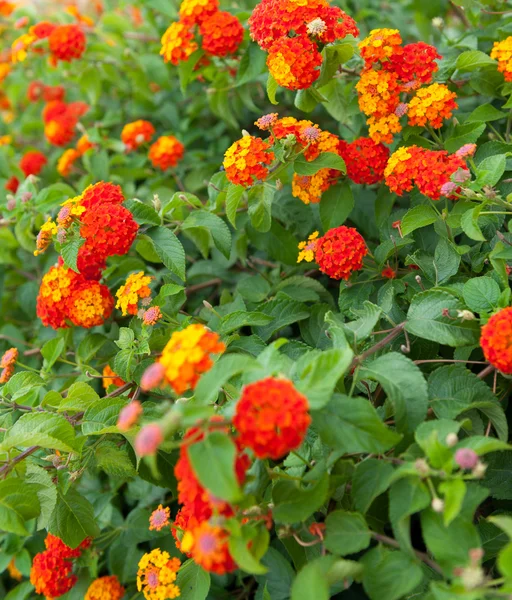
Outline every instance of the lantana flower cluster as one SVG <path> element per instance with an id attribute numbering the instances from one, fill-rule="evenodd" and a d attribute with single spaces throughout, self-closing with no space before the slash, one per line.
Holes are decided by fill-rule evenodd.
<path id="1" fill-rule="evenodd" d="M 43 111 L 44 132 L 47 140 L 50 144 L 60 147 L 67 145 L 72 141 L 75 135 L 77 124 L 80 118 L 89 110 L 89 106 L 84 102 L 77 102 L 67 103 L 61 100 L 55 100 L 47 103 Z"/>
<path id="2" fill-rule="evenodd" d="M 512 82 L 512 35 L 502 40 L 494 43 L 490 56 L 498 61 L 498 71 L 504 74 L 505 81 Z"/>
<path id="3" fill-rule="evenodd" d="M 402 40 L 398 30 L 385 28 L 371 31 L 369 36 L 360 42 L 359 46 L 365 65 L 356 88 L 359 95 L 359 108 L 368 117 L 369 135 L 376 142 L 392 143 L 394 134 L 399 133 L 402 128 L 400 120 L 404 115 L 408 115 L 410 125 L 441 127 L 443 120 L 451 117 L 453 110 L 457 108 L 455 93 L 449 90 L 446 85 L 437 83 L 431 84 L 434 73 L 438 70 L 437 60 L 441 58 L 435 48 L 423 42 L 402 45 Z M 409 100 L 409 95 L 416 93 L 414 97 Z"/>
<path id="4" fill-rule="evenodd" d="M 356 23 L 352 18 L 338 7 L 331 6 L 327 0 L 314 0 L 307 2 L 296 0 L 262 0 L 255 8 L 249 20 L 251 38 L 258 43 L 262 49 L 268 51 L 267 64 L 270 73 L 277 83 L 283 87 L 294 90 L 309 88 L 318 78 L 323 60 L 320 51 L 324 45 L 345 38 L 348 34 L 357 37 L 359 33 Z"/>
<path id="5" fill-rule="evenodd" d="M 460 187 L 455 181 L 461 172 L 469 175 L 464 158 L 467 154 L 464 147 L 454 154 L 450 154 L 446 151 L 434 151 L 413 145 L 408 147 L 400 147 L 391 155 L 385 170 L 385 182 L 391 191 L 400 196 L 412 190 L 415 185 L 420 192 L 433 200 L 439 200 L 442 195 L 451 198 Z M 468 153 L 474 152 L 474 148 L 470 147 Z"/>
<path id="6" fill-rule="evenodd" d="M 81 556 L 83 550 L 89 547 L 90 543 L 89 539 L 84 540 L 75 550 L 68 546 L 59 538 L 48 533 L 45 542 L 46 550 L 34 556 L 31 569 L 30 577 L 30 581 L 34 587 L 36 593 L 45 596 L 47 600 L 51 600 L 59 597 L 65 594 L 73 588 L 77 581 L 77 577 L 73 572 L 73 560 Z"/>
<path id="7" fill-rule="evenodd" d="M 160 53 L 163 57 L 165 62 L 169 62 L 175 65 L 188 60 L 191 55 L 199 49 L 199 45 L 196 39 L 197 32 L 201 37 L 200 42 L 202 50 L 209 56 L 224 57 L 234 54 L 238 49 L 243 40 L 245 30 L 239 20 L 228 12 L 219 10 L 219 0 L 183 0 L 180 6 L 179 15 L 179 21 L 171 23 L 161 39 L 162 48 Z"/>

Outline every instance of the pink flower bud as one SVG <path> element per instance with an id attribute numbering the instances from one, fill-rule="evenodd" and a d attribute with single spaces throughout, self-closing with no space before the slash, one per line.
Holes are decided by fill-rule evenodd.
<path id="1" fill-rule="evenodd" d="M 19 18 L 15 23 L 15 25 L 14 25 L 16 29 L 20 29 L 27 25 L 29 21 L 28 17 L 26 16 Z"/>
<path id="2" fill-rule="evenodd" d="M 461 469 L 473 469 L 477 464 L 479 460 L 478 456 L 474 450 L 467 448 L 462 448 L 456 451 L 455 460 L 458 465 Z"/>
<path id="3" fill-rule="evenodd" d="M 456 151 L 456 156 L 463 158 L 467 156 L 471 156 L 475 153 L 477 146 L 477 145 L 473 143 L 469 143 L 471 144 L 466 144 L 462 146 L 459 150 Z"/>
<path id="4" fill-rule="evenodd" d="M 460 168 L 455 171 L 451 177 L 452 181 L 456 183 L 464 183 L 470 179 L 471 178 L 471 174 L 469 170 Z"/>
<path id="5" fill-rule="evenodd" d="M 161 384 L 164 378 L 165 368 L 160 362 L 156 362 L 147 368 L 142 376 L 141 381 L 141 389 L 144 391 L 148 391 L 157 387 Z"/>
<path id="6" fill-rule="evenodd" d="M 442 185 L 440 191 L 443 196 L 449 196 L 453 194 L 457 189 L 458 188 L 457 184 L 454 183 L 450 181 Z"/>
<path id="7" fill-rule="evenodd" d="M 15 198 L 11 196 L 8 201 L 6 207 L 8 211 L 14 210 L 16 207 L 16 200 Z"/>
<path id="8" fill-rule="evenodd" d="M 32 193 L 27 191 L 28 192 L 24 192 L 21 196 L 21 200 L 24 204 L 25 203 L 32 199 L 33 194 Z"/>
<path id="9" fill-rule="evenodd" d="M 402 102 L 403 103 L 399 103 L 395 110 L 395 115 L 399 117 L 401 117 L 405 115 L 408 111 L 408 106 L 407 104 Z"/>
<path id="10" fill-rule="evenodd" d="M 155 454 L 158 449 L 159 445 L 163 442 L 164 438 L 163 433 L 159 425 L 154 423 L 145 426 L 140 430 L 136 437 L 134 446 L 136 453 L 140 456 L 146 456 Z"/>
<path id="11" fill-rule="evenodd" d="M 122 409 L 119 415 L 118 419 L 117 426 L 120 431 L 126 431 L 130 429 L 134 424 L 136 424 L 143 411 L 142 405 L 138 400 L 134 400 Z"/>

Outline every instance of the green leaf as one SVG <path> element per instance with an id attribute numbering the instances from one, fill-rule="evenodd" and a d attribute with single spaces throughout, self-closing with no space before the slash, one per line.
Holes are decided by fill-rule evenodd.
<path id="1" fill-rule="evenodd" d="M 506 117 L 507 116 L 504 112 L 499 110 L 489 103 L 487 103 L 477 107 L 469 116 L 466 120 L 466 123 L 471 122 L 488 122 L 498 120 Z"/>
<path id="2" fill-rule="evenodd" d="M 264 72 L 266 63 L 266 53 L 260 49 L 257 43 L 251 42 L 248 46 L 240 61 L 240 62 L 236 76 L 236 84 L 239 86 L 253 81 Z"/>
<path id="3" fill-rule="evenodd" d="M 334 557 L 328 556 L 320 557 L 306 565 L 299 571 L 293 583 L 291 590 L 291 600 L 327 600 L 331 597 L 330 594 L 328 574 L 330 568 L 334 562 Z"/>
<path id="4" fill-rule="evenodd" d="M 413 433 L 418 425 L 423 422 L 427 414 L 428 404 L 427 384 L 420 369 L 408 358 L 396 352 L 390 352 L 361 367 L 359 371 L 359 380 L 372 379 L 381 384 L 389 400 L 393 405 L 397 430 L 406 433 Z"/>
<path id="5" fill-rule="evenodd" d="M 389 492 L 389 515 L 394 535 L 404 552 L 414 555 L 413 547 L 411 541 L 411 536 L 410 517 L 414 514 L 419 512 L 429 506 L 431 502 L 431 495 L 426 485 L 416 477 L 407 477 L 399 480 L 392 485 Z"/>
<path id="6" fill-rule="evenodd" d="M 368 551 L 361 561 L 364 568 L 362 580 L 364 589 L 371 600 L 398 600 L 407 597 L 421 582 L 423 578 L 423 572 L 417 560 L 400 551 L 392 551 L 381 546 Z"/>
<path id="7" fill-rule="evenodd" d="M 370 458 L 357 464 L 354 473 L 352 484 L 352 494 L 354 501 L 355 508 L 362 513 L 366 513 L 375 499 L 380 495 L 386 491 L 391 484 L 395 470 L 391 464 L 377 459 Z"/>
<path id="8" fill-rule="evenodd" d="M 506 167 L 506 158 L 505 154 L 498 154 L 483 159 L 478 165 L 476 172 L 476 185 L 482 186 L 489 186 L 491 187 L 496 185 L 504 174 Z"/>
<path id="9" fill-rule="evenodd" d="M 43 345 L 41 349 L 41 353 L 45 361 L 45 368 L 50 370 L 62 353 L 65 347 L 65 340 L 62 338 L 57 338 L 57 337 L 48 341 Z"/>
<path id="10" fill-rule="evenodd" d="M 344 160 L 337 154 L 330 152 L 321 153 L 314 161 L 307 161 L 304 155 L 300 155 L 294 162 L 294 169 L 297 174 L 301 175 L 310 176 L 325 168 L 330 169 L 334 169 L 340 171 L 344 174 L 346 173 L 346 166 Z"/>
<path id="11" fill-rule="evenodd" d="M 66 544 L 72 548 L 76 548 L 86 537 L 95 537 L 99 535 L 100 530 L 95 520 L 93 507 L 88 500 L 73 488 L 70 488 L 64 496 L 59 489 L 57 505 L 51 517 L 48 528 L 49 532 L 58 537 Z"/>
<path id="12" fill-rule="evenodd" d="M 419 228 L 425 227 L 437 221 L 438 215 L 432 207 L 428 205 L 418 205 L 408 210 L 408 211 L 401 220 L 401 230 L 404 237 Z"/>
<path id="13" fill-rule="evenodd" d="M 4 600 L 27 600 L 33 592 L 34 588 L 30 581 L 26 581 L 21 583 L 6 594 Z"/>
<path id="14" fill-rule="evenodd" d="M 258 307 L 259 311 L 269 316 L 273 319 L 269 324 L 255 329 L 255 333 L 264 341 L 269 340 L 272 335 L 286 326 L 309 317 L 309 311 L 305 305 L 299 302 L 294 301 L 280 291 L 272 300 Z"/>
<path id="15" fill-rule="evenodd" d="M 368 547 L 371 540 L 371 535 L 367 524 L 363 516 L 357 513 L 338 510 L 333 512 L 329 513 L 325 522 L 326 527 L 324 544 L 327 550 L 338 555 L 344 556 L 358 552 Z"/>
<path id="16" fill-rule="evenodd" d="M 115 356 L 113 368 L 115 373 L 122 379 L 127 382 L 131 381 L 133 365 L 132 362 L 134 358 L 135 354 L 135 350 L 129 349 L 124 349 L 117 353 L 117 355 Z"/>
<path id="17" fill-rule="evenodd" d="M 214 403 L 217 398 L 220 388 L 234 376 L 238 374 L 255 370 L 259 368 L 258 363 L 253 359 L 245 354 L 229 354 L 221 357 L 207 373 L 203 375 L 195 389 L 194 396 L 196 402 L 203 405 Z"/>
<path id="18" fill-rule="evenodd" d="M 75 432 L 73 427 L 66 418 L 60 415 L 44 413 L 29 413 L 21 416 L 15 424 L 9 429 L 0 445 L 0 451 L 7 451 L 15 447 L 19 447 L 40 446 L 44 448 L 59 450 L 65 452 L 74 452 L 79 446 L 75 437 Z"/>
<path id="19" fill-rule="evenodd" d="M 512 540 L 512 517 L 504 515 L 493 515 L 487 518 L 487 520 L 494 524 L 506 533 L 508 537 Z"/>
<path id="20" fill-rule="evenodd" d="M 458 56 L 456 63 L 456 68 L 461 71 L 472 71 L 491 65 L 496 66 L 496 61 L 487 54 L 477 50 L 470 50 L 462 53 Z"/>
<path id="21" fill-rule="evenodd" d="M 350 186 L 345 180 L 336 185 L 331 187 L 323 193 L 319 208 L 322 227 L 325 232 L 332 228 L 343 224 L 351 213 L 354 207 L 354 197 Z"/>
<path id="22" fill-rule="evenodd" d="M 246 326 L 262 326 L 267 324 L 273 319 L 270 316 L 260 312 L 235 311 L 222 318 L 220 323 L 219 332 L 221 335 L 225 335 Z"/>
<path id="23" fill-rule="evenodd" d="M 445 140 L 445 148 L 450 154 L 455 152 L 464 145 L 470 143 L 475 143 L 485 130 L 485 124 L 473 123 L 468 123 L 463 125 L 459 125 L 455 127 L 451 136 Z"/>
<path id="24" fill-rule="evenodd" d="M 83 411 L 87 409 L 92 405 L 99 401 L 99 395 L 93 390 L 91 386 L 83 382 L 75 382 L 69 389 L 68 393 L 59 405 L 59 412 L 68 411 Z"/>
<path id="25" fill-rule="evenodd" d="M 455 245 L 445 238 L 441 238 L 438 242 L 435 250 L 434 259 L 434 267 L 436 274 L 436 285 L 439 285 L 445 282 L 458 273 L 461 260 L 461 257 Z"/>
<path id="26" fill-rule="evenodd" d="M 84 238 L 78 238 L 62 244 L 61 251 L 62 257 L 66 266 L 78 273 L 77 258 L 80 247 L 84 244 L 85 240 Z"/>
<path id="27" fill-rule="evenodd" d="M 321 508 L 325 502 L 327 498 L 329 486 L 329 477 L 325 473 L 317 482 L 305 489 L 298 486 L 296 482 L 287 480 L 279 480 L 275 485 L 272 491 L 272 497 L 274 505 L 273 513 L 273 517 L 276 522 L 287 523 L 296 523 L 304 521 L 317 510 Z"/>
<path id="28" fill-rule="evenodd" d="M 312 415 L 315 429 L 325 443 L 342 453 L 382 453 L 394 446 L 401 440 L 402 436 L 386 427 L 371 404 L 365 399 L 356 397 L 352 398 L 343 396 L 333 398 L 329 404 L 320 411 L 313 411 Z"/>
<path id="29" fill-rule="evenodd" d="M 94 457 L 97 467 L 112 477 L 121 478 L 130 478 L 136 476 L 137 472 L 129 456 L 126 448 L 118 447 L 116 443 L 108 441 L 104 441 L 95 449 Z"/>
<path id="30" fill-rule="evenodd" d="M 241 491 L 236 477 L 235 468 L 236 448 L 234 442 L 225 433 L 214 432 L 207 435 L 204 439 L 189 446 L 188 453 L 194 472 L 203 486 L 215 497 L 233 503 L 241 500 Z"/>
<path id="31" fill-rule="evenodd" d="M 229 539 L 229 550 L 239 568 L 245 571 L 245 572 L 258 575 L 266 573 L 268 570 L 251 551 L 254 547 L 252 543 L 254 540 L 249 536 L 244 535 L 244 529 L 242 529 L 241 535 L 234 535 L 232 532 Z M 265 530 L 260 530 L 266 538 L 265 546 L 268 547 L 269 533 Z"/>
<path id="32" fill-rule="evenodd" d="M 138 200 L 129 200 L 124 203 L 124 205 L 132 214 L 137 223 L 142 224 L 148 224 L 156 226 L 160 226 L 162 222 L 162 219 L 154 208 Z"/>
<path id="33" fill-rule="evenodd" d="M 118 432 L 116 425 L 120 411 L 127 403 L 126 399 L 115 397 L 113 398 L 103 398 L 89 407 L 85 412 L 83 419 L 82 429 L 83 435 L 97 435 L 109 432 Z"/>
<path id="34" fill-rule="evenodd" d="M 40 513 L 40 504 L 36 492 L 37 487 L 29 484 L 19 479 L 12 478 L 0 481 L 0 530 L 22 536 L 30 536 L 24 521 L 37 517 Z"/>
<path id="35" fill-rule="evenodd" d="M 197 50 L 191 54 L 186 61 L 180 62 L 178 66 L 178 72 L 180 83 L 180 87 L 182 94 L 184 94 L 189 84 L 192 80 L 195 72 L 195 68 L 201 59 L 204 55 L 204 52 L 201 50 Z"/>
<path id="36" fill-rule="evenodd" d="M 36 490 L 37 495 L 41 509 L 37 524 L 38 529 L 42 529 L 47 528 L 49 521 L 54 510 L 57 500 L 57 489 L 49 473 L 40 466 L 30 463 L 27 467 L 25 480 L 31 489 Z"/>
<path id="37" fill-rule="evenodd" d="M 278 88 L 278 84 L 270 73 L 268 74 L 267 85 L 267 94 L 270 102 L 274 105 L 280 104 L 279 103 L 276 99 L 276 95 Z"/>
<path id="38" fill-rule="evenodd" d="M 185 280 L 185 253 L 182 244 L 178 239 L 168 228 L 162 227 L 156 227 L 148 230 L 147 235 L 152 241 L 156 252 L 166 267 L 173 273 L 177 275 L 180 279 Z"/>
<path id="39" fill-rule="evenodd" d="M 443 310 L 457 311 L 465 309 L 464 305 L 456 296 L 440 290 L 430 290 L 416 294 L 411 303 L 408 313 L 405 327 L 408 332 L 422 338 L 454 347 L 478 344 L 480 328 L 476 321 L 464 321 L 458 318 L 452 318 L 448 316 L 443 316 Z"/>
<path id="40" fill-rule="evenodd" d="M 468 210 L 462 215 L 461 220 L 461 226 L 465 234 L 472 239 L 478 241 L 485 241 L 485 237 L 482 232 L 478 222 L 479 215 L 483 208 L 483 205 L 478 205 L 472 209 Z"/>
<path id="41" fill-rule="evenodd" d="M 243 186 L 230 183 L 227 188 L 226 193 L 226 198 L 225 202 L 226 208 L 226 216 L 232 225 L 236 230 L 236 220 L 237 210 L 239 206 L 243 196 L 245 189 Z"/>
<path id="42" fill-rule="evenodd" d="M 493 278 L 484 276 L 470 279 L 464 284 L 463 293 L 464 300 L 469 309 L 478 313 L 487 312 L 491 312 L 497 308 L 498 303 L 501 293 L 499 286 Z"/>
<path id="43" fill-rule="evenodd" d="M 512 576 L 512 543 L 506 546 L 498 555 L 498 562 L 497 560 L 499 570 L 504 577 L 511 578 Z"/>
<path id="44" fill-rule="evenodd" d="M 198 228 L 205 228 L 210 234 L 217 249 L 228 259 L 231 252 L 231 233 L 225 222 L 219 217 L 213 213 L 203 210 L 196 210 L 191 212 L 181 226 L 182 230 Z"/>
<path id="45" fill-rule="evenodd" d="M 192 560 L 187 560 L 181 567 L 178 573 L 176 583 L 180 590 L 180 596 L 181 600 L 206 600 L 210 587 L 210 574 Z"/>
<path id="46" fill-rule="evenodd" d="M 108 340 L 104 335 L 100 334 L 88 334 L 79 344 L 77 349 L 77 353 L 78 357 L 82 363 L 88 363 L 89 360 L 98 353 L 98 352 Z"/>
<path id="47" fill-rule="evenodd" d="M 444 505 L 443 517 L 445 526 L 449 526 L 452 521 L 459 515 L 466 492 L 466 485 L 462 479 L 454 479 L 453 480 L 442 482 L 439 487 L 440 492 L 444 497 Z"/>
<path id="48" fill-rule="evenodd" d="M 248 213 L 251 221 L 251 225 L 258 231 L 267 232 L 271 229 L 272 223 L 272 203 L 275 193 L 275 189 L 267 185 L 261 184 L 251 187 L 248 193 Z"/>
<path id="49" fill-rule="evenodd" d="M 345 330 L 346 335 L 350 342 L 355 345 L 362 342 L 372 333 L 382 314 L 382 309 L 378 306 L 368 301 L 364 301 L 361 309 L 356 308 L 352 308 L 351 312 L 358 318 L 356 320 L 345 323 L 340 323 L 341 327 Z"/>
<path id="50" fill-rule="evenodd" d="M 326 405 L 330 400 L 333 392 L 339 379 L 343 376 L 348 369 L 353 359 L 353 351 L 348 347 L 346 350 L 338 349 L 327 350 L 315 355 L 311 361 L 305 365 L 305 369 L 301 372 L 300 379 L 297 383 L 297 387 L 308 399 L 311 409 L 319 409 Z"/>

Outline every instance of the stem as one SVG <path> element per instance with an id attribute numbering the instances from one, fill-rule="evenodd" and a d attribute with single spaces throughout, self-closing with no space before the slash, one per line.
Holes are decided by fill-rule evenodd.
<path id="1" fill-rule="evenodd" d="M 367 350 L 360 355 L 354 358 L 351 365 L 349 369 L 356 367 L 368 357 L 377 352 L 388 344 L 401 334 L 405 326 L 405 322 L 396 326 L 387 336 L 377 343 L 372 347 Z"/>
<path id="2" fill-rule="evenodd" d="M 185 291 L 187 296 L 195 292 L 209 287 L 216 286 L 222 283 L 222 280 L 219 278 L 215 278 L 205 282 L 187 287 Z"/>
<path id="3" fill-rule="evenodd" d="M 417 550 L 413 549 L 415 555 L 427 565 L 437 572 L 443 574 L 441 567 L 426 554 Z M 394 539 L 384 535 L 379 534 L 375 532 L 371 532 L 372 537 L 376 540 L 380 542 L 395 548 L 400 549 L 400 543 Z"/>
<path id="4" fill-rule="evenodd" d="M 477 375 L 478 378 L 482 379 L 484 378 L 491 373 L 492 373 L 495 368 L 493 365 L 489 365 L 485 368 L 479 373 Z"/>
<path id="5" fill-rule="evenodd" d="M 35 452 L 40 449 L 40 446 L 31 446 L 13 459 L 0 468 L 0 475 L 6 475 L 15 465 L 23 460 Z"/>

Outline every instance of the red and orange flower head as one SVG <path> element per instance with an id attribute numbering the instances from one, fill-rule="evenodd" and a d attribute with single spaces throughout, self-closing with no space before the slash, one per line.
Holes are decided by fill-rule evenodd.
<path id="1" fill-rule="evenodd" d="M 235 53 L 243 40 L 244 34 L 244 29 L 239 20 L 228 12 L 222 11 L 218 11 L 203 21 L 200 27 L 200 32 L 202 36 L 202 47 L 205 52 L 214 56 L 223 57 Z"/>
<path id="2" fill-rule="evenodd" d="M 189 27 L 195 24 L 200 25 L 207 19 L 214 15 L 219 9 L 219 0 L 183 0 L 180 5 L 179 14 L 180 22 L 188 26 Z"/>
<path id="3" fill-rule="evenodd" d="M 108 364 L 103 368 L 103 386 L 106 391 L 111 385 L 118 387 L 124 386 L 126 382 L 115 373 Z"/>
<path id="4" fill-rule="evenodd" d="M 186 504 L 177 512 L 175 519 L 171 527 L 171 531 L 174 538 L 177 549 L 184 553 L 183 549 L 181 547 L 181 542 L 186 531 L 188 530 L 192 530 L 199 525 L 201 521 L 197 517 L 194 506 Z M 186 555 L 190 558 L 190 554 Z"/>
<path id="5" fill-rule="evenodd" d="M 239 434 L 239 440 L 241 445 L 252 449 L 258 458 L 271 458 L 276 460 L 281 458 L 291 451 L 297 449 L 303 441 L 311 421 L 309 414 L 309 405 L 306 397 L 299 393 L 289 380 L 270 377 L 245 386 L 237 404 L 233 424 Z"/>
<path id="6" fill-rule="evenodd" d="M 10 16 L 15 9 L 16 8 L 15 4 L 6 0 L 0 0 L 0 14 L 1 16 L 6 17 Z"/>
<path id="7" fill-rule="evenodd" d="M 163 373 L 165 380 L 174 390 L 177 394 L 181 394 L 187 390 L 194 389 L 201 375 L 209 370 L 214 365 L 210 355 L 223 353 L 226 347 L 219 339 L 218 334 L 212 332 L 202 325 L 198 324 L 193 324 L 180 331 L 174 332 L 157 362 L 164 367 Z"/>
<path id="8" fill-rule="evenodd" d="M 423 84 L 427 84 L 431 82 L 434 74 L 437 72 L 439 67 L 435 61 L 442 58 L 435 47 L 423 42 L 418 42 L 405 45 L 405 46 L 391 55 L 388 61 L 383 63 L 383 68 L 395 72 L 402 83 L 417 82 Z"/>
<path id="9" fill-rule="evenodd" d="M 228 180 L 232 183 L 246 187 L 253 185 L 258 180 L 265 180 L 269 172 L 267 165 L 271 164 L 275 157 L 274 153 L 270 149 L 271 146 L 269 142 L 257 137 L 247 135 L 232 144 L 225 153 L 223 164 Z"/>
<path id="10" fill-rule="evenodd" d="M 136 149 L 143 144 L 150 142 L 155 133 L 155 129 L 149 121 L 141 120 L 137 120 L 137 121 L 126 124 L 121 133 L 121 139 L 125 146 L 128 153 Z"/>
<path id="11" fill-rule="evenodd" d="M 390 157 L 384 172 L 385 182 L 390 190 L 400 196 L 407 192 L 411 191 L 414 185 L 414 181 L 417 171 L 417 166 L 421 156 L 421 149 L 415 145 L 408 147 L 399 147 Z"/>
<path id="12" fill-rule="evenodd" d="M 89 107 L 85 102 L 75 102 L 68 104 L 60 100 L 55 100 L 47 104 L 43 111 L 43 120 L 45 124 L 45 134 L 48 141 L 52 144 L 58 146 L 62 146 L 67 144 L 73 139 L 78 119 L 88 111 Z"/>
<path id="13" fill-rule="evenodd" d="M 15 366 L 18 356 L 18 350 L 13 347 L 5 352 L 0 360 L 0 367 L 2 371 L 0 375 L 0 384 L 7 383 L 10 379 L 14 373 Z"/>
<path id="14" fill-rule="evenodd" d="M 486 360 L 497 369 L 503 373 L 508 375 L 512 374 L 512 307 L 507 307 L 494 314 L 482 328 L 480 342 Z"/>
<path id="15" fill-rule="evenodd" d="M 75 134 L 76 120 L 69 118 L 64 118 L 66 119 L 52 120 L 45 124 L 44 131 L 47 141 L 51 144 L 60 147 L 64 146 L 71 142 Z"/>
<path id="16" fill-rule="evenodd" d="M 38 39 L 45 39 L 50 36 L 57 26 L 49 21 L 43 21 L 36 24 L 30 28 L 30 33 L 34 35 Z"/>
<path id="17" fill-rule="evenodd" d="M 278 113 L 269 113 L 262 116 L 254 123 L 259 129 L 263 131 L 270 130 L 275 124 L 278 120 Z"/>
<path id="18" fill-rule="evenodd" d="M 359 94 L 359 106 L 362 112 L 369 116 L 373 116 L 379 118 L 394 113 L 400 101 L 400 86 L 397 75 L 392 72 L 381 70 L 367 70 L 362 72 L 360 79 L 356 85 L 356 89 Z"/>
<path id="19" fill-rule="evenodd" d="M 364 239 L 355 228 L 341 226 L 330 230 L 323 236 L 318 239 L 318 231 L 312 234 L 307 242 L 301 242 L 298 246 L 300 250 L 297 263 L 303 260 L 309 262 L 316 261 L 321 271 L 333 279 L 338 279 L 348 280 L 352 272 L 359 270 L 363 267 L 363 259 L 368 251 Z"/>
<path id="20" fill-rule="evenodd" d="M 71 173 L 73 169 L 74 163 L 80 158 L 81 154 L 76 150 L 72 148 L 66 150 L 58 160 L 57 165 L 57 170 L 60 175 L 64 177 L 68 177 Z"/>
<path id="21" fill-rule="evenodd" d="M 123 255 L 127 254 L 137 234 L 138 226 L 130 212 L 120 204 L 108 203 L 104 203 L 86 210 L 81 217 L 80 235 L 85 238 L 87 243 L 96 250 L 98 259 L 116 255 Z"/>
<path id="22" fill-rule="evenodd" d="M 29 33 L 24 33 L 13 42 L 11 46 L 11 61 L 15 64 L 19 62 L 23 62 L 27 58 L 28 52 L 32 45 L 37 39 L 33 34 Z"/>
<path id="23" fill-rule="evenodd" d="M 30 175 L 37 175 L 41 172 L 43 168 L 48 162 L 46 156 L 42 153 L 38 151 L 28 151 L 22 158 L 19 165 L 26 177 Z"/>
<path id="24" fill-rule="evenodd" d="M 37 299 L 37 315 L 41 320 L 44 326 L 55 329 L 68 327 L 66 320 L 68 316 L 68 304 L 76 288 L 81 280 L 80 275 L 69 269 L 64 267 L 62 263 L 55 266 L 51 267 L 48 273 L 43 276 Z"/>
<path id="25" fill-rule="evenodd" d="M 320 11 L 318 18 L 308 23 L 306 28 L 309 35 L 323 43 L 331 43 L 337 40 L 345 38 L 348 34 L 355 37 L 359 37 L 359 30 L 354 19 L 338 7 L 331 6 L 327 6 Z"/>
<path id="26" fill-rule="evenodd" d="M 137 580 L 137 588 L 139 592 L 142 592 L 146 600 L 160 600 L 169 599 L 171 600 L 180 596 L 180 590 L 175 583 L 178 571 L 181 565 L 180 559 L 170 557 L 169 553 L 156 548 L 142 557 L 138 565 Z"/>
<path id="27" fill-rule="evenodd" d="M 392 279 L 396 278 L 397 272 L 388 265 L 382 270 L 381 275 L 384 278 L 388 279 Z"/>
<path id="28" fill-rule="evenodd" d="M 92 582 L 87 591 L 84 600 L 122 600 L 126 590 L 120 583 L 118 579 L 115 575 L 110 576 L 105 576 L 97 579 Z"/>
<path id="29" fill-rule="evenodd" d="M 160 53 L 163 57 L 164 61 L 177 65 L 181 62 L 185 61 L 198 49 L 198 45 L 194 40 L 194 36 L 189 27 L 182 22 L 173 22 L 162 36 L 161 41 L 162 47 Z"/>
<path id="30" fill-rule="evenodd" d="M 121 309 L 123 316 L 128 314 L 133 315 L 137 314 L 138 310 L 138 304 L 139 300 L 151 296 L 151 290 L 149 286 L 153 277 L 145 275 L 143 271 L 129 275 L 124 285 L 119 288 L 116 293 L 117 301 L 116 308 Z"/>
<path id="31" fill-rule="evenodd" d="M 157 305 L 151 307 L 144 311 L 142 318 L 143 324 L 147 326 L 154 326 L 157 322 L 161 320 L 163 316 L 159 306 L 155 306 Z"/>
<path id="32" fill-rule="evenodd" d="M 102 325 L 112 312 L 114 305 L 114 300 L 108 288 L 104 285 L 100 284 L 96 281 L 84 281 L 73 292 L 68 301 L 69 318 L 74 325 L 85 328 L 91 328 L 97 326 Z"/>
<path id="33" fill-rule="evenodd" d="M 152 144 L 149 150 L 149 158 L 153 166 L 164 171 L 168 169 L 173 168 L 181 161 L 184 155 L 184 145 L 175 137 L 170 135 L 168 136 L 161 136 Z"/>
<path id="34" fill-rule="evenodd" d="M 390 154 L 389 149 L 381 143 L 375 143 L 372 139 L 361 137 L 350 143 L 340 140 L 338 150 L 339 153 L 345 162 L 347 171 L 347 175 L 355 184 L 374 184 L 384 180 L 384 173 Z"/>
<path id="35" fill-rule="evenodd" d="M 318 78 L 320 74 L 319 68 L 322 63 L 322 58 L 315 44 L 305 37 L 298 37 L 291 38 L 281 37 L 270 47 L 267 59 L 267 66 L 271 75 L 280 86 L 293 90 L 305 89 L 310 87 Z"/>
<path id="36" fill-rule="evenodd" d="M 76 149 L 80 156 L 84 154 L 89 150 L 95 147 L 95 144 L 94 144 L 90 141 L 88 136 L 85 133 L 78 141 L 76 145 Z"/>
<path id="37" fill-rule="evenodd" d="M 72 23 L 71 25 L 59 25 L 52 31 L 49 37 L 49 46 L 52 56 L 55 61 L 60 61 L 70 62 L 81 57 L 86 49 L 86 37 L 81 27 Z"/>
<path id="38" fill-rule="evenodd" d="M 20 183 L 17 177 L 13 176 L 11 176 L 8 180 L 4 186 L 5 189 L 15 195 L 17 191 Z"/>
<path id="39" fill-rule="evenodd" d="M 149 530 L 161 531 L 164 528 L 168 527 L 170 524 L 170 509 L 167 507 L 164 508 L 161 503 L 152 513 L 149 520 L 150 523 Z"/>
<path id="40" fill-rule="evenodd" d="M 40 100 L 43 96 L 44 91 L 45 87 L 44 83 L 37 81 L 31 81 L 27 89 L 27 99 L 31 102 L 36 102 Z"/>
<path id="41" fill-rule="evenodd" d="M 458 106 L 455 100 L 457 95 L 449 90 L 447 86 L 443 84 L 435 83 L 427 87 L 419 89 L 411 100 L 408 105 L 408 113 L 409 125 L 414 126 L 424 126 L 429 125 L 436 129 L 441 127 L 444 119 L 450 118 L 453 112 Z"/>
<path id="42" fill-rule="evenodd" d="M 228 545 L 229 539 L 229 532 L 218 525 L 212 525 L 207 521 L 203 521 L 201 524 L 192 530 L 186 531 L 181 541 L 181 545 L 182 551 L 190 555 L 196 563 L 200 565 L 204 570 L 221 575 L 235 571 L 238 567 L 230 554 Z"/>
<path id="43" fill-rule="evenodd" d="M 402 39 L 399 30 L 393 29 L 382 28 L 372 30 L 369 35 L 359 43 L 362 58 L 365 60 L 366 68 L 371 68 L 373 64 L 380 62 L 384 62 L 390 59 L 394 53 L 401 52 Z"/>
<path id="44" fill-rule="evenodd" d="M 498 61 L 498 71 L 503 73 L 505 80 L 509 82 L 512 81 L 512 36 L 510 36 L 505 39 L 498 42 L 494 42 L 493 48 L 490 55 L 492 58 Z"/>
<path id="45" fill-rule="evenodd" d="M 82 195 L 81 204 L 87 209 L 98 207 L 104 204 L 121 204 L 126 200 L 120 186 L 109 182 L 104 182 L 102 181 L 91 185 L 86 188 Z"/>
<path id="46" fill-rule="evenodd" d="M 101 279 L 102 272 L 106 267 L 106 258 L 99 256 L 93 241 L 91 242 L 87 242 L 80 247 L 77 259 L 77 267 L 81 275 L 87 280 L 93 280 L 97 281 Z"/>
<path id="47" fill-rule="evenodd" d="M 45 102 L 59 101 L 63 101 L 66 93 L 64 88 L 61 86 L 45 86 L 43 92 L 43 98 Z"/>

